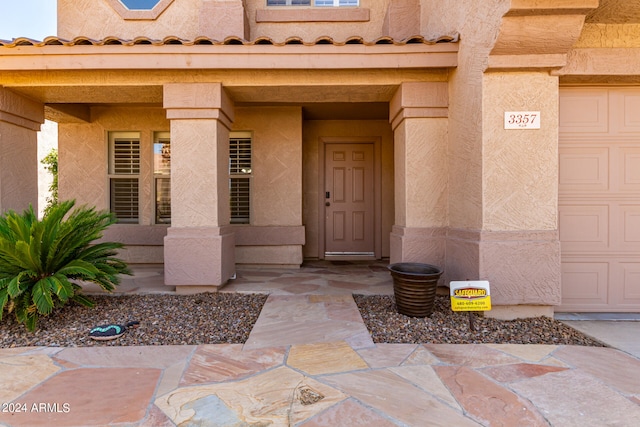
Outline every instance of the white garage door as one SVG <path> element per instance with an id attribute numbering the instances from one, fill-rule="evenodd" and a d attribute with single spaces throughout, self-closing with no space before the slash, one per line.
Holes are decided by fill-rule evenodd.
<path id="1" fill-rule="evenodd" d="M 560 92 L 559 203 L 559 226 L 562 254 L 562 304 L 556 311 L 640 312 L 640 88 L 619 88 L 562 88 Z"/>

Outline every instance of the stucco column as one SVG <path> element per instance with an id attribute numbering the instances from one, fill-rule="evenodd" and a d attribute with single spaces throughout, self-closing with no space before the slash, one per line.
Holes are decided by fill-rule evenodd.
<path id="1" fill-rule="evenodd" d="M 176 287 L 177 293 L 189 293 L 213 290 L 227 282 L 235 272 L 235 247 L 234 234 L 229 224 L 228 149 L 229 129 L 233 120 L 233 105 L 220 83 L 188 83 L 184 84 L 165 84 L 164 89 L 164 106 L 171 123 L 171 168 L 172 224 L 164 241 L 165 283 Z"/>
<path id="2" fill-rule="evenodd" d="M 519 305 L 520 314 L 527 314 L 523 305 L 531 305 L 531 314 L 553 315 L 552 305 L 560 304 L 561 295 L 560 248 L 558 230 L 558 120 L 559 89 L 558 79 L 543 72 L 492 72 L 484 74 L 483 83 L 483 213 L 483 225 L 480 238 L 479 277 L 491 279 L 492 285 L 492 299 L 505 311 L 510 306 Z M 504 113 L 513 111 L 533 111 L 540 114 L 540 129 L 504 129 Z M 491 315 L 505 317 L 513 317 L 509 314 L 502 315 L 497 308 Z"/>
<path id="3" fill-rule="evenodd" d="M 0 213 L 10 209 L 19 212 L 27 208 L 31 204 L 36 212 L 38 208 L 38 171 L 37 148 L 37 133 L 44 122 L 44 105 L 25 98 L 0 86 Z"/>
<path id="4" fill-rule="evenodd" d="M 447 83 L 441 82 L 403 83 L 400 87 L 390 103 L 390 117 L 394 134 L 394 174 L 395 196 L 395 219 L 390 238 L 390 259 L 392 263 L 405 261 L 426 263 L 444 266 L 447 213 L 447 114 L 448 99 Z"/>

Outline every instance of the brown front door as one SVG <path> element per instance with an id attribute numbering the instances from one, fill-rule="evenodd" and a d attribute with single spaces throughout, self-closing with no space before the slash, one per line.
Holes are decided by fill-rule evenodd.
<path id="1" fill-rule="evenodd" d="M 369 143 L 356 143 L 352 144 L 334 143 L 327 143 L 325 151 L 325 257 L 338 256 L 374 256 L 374 243 L 375 239 L 374 220 L 374 145 Z"/>

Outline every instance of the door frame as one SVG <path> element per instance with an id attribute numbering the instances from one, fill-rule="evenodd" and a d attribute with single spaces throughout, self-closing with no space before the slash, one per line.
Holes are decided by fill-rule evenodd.
<path id="1" fill-rule="evenodd" d="M 326 220 L 325 191 L 326 163 L 325 158 L 327 144 L 373 144 L 374 160 L 374 258 L 379 260 L 382 256 L 382 167 L 381 154 L 382 138 L 377 136 L 361 137 L 356 136 L 350 137 L 344 137 L 320 137 L 318 145 L 318 209 L 319 213 L 318 222 L 318 255 L 319 259 L 325 259 L 325 228 Z M 340 260 L 367 260 L 371 257 L 359 256 L 332 256 L 331 259 Z"/>

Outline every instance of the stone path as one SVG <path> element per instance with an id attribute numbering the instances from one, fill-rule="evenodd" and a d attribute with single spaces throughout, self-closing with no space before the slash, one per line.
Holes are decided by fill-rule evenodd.
<path id="1" fill-rule="evenodd" d="M 191 346 L 74 348 L 29 348 L 0 350 L 0 400 L 4 405 L 0 414 L 0 424 L 8 426 L 96 426 L 115 425 L 138 426 L 386 426 L 635 426 L 640 418 L 640 360 L 613 349 L 564 346 L 508 345 L 445 345 L 379 344 L 364 348 L 354 348 L 344 341 L 246 349 L 236 344 Z"/>
<path id="2" fill-rule="evenodd" d="M 251 291 L 271 289 L 271 293 L 246 344 L 139 347 L 41 348 L 0 349 L 0 426 L 116 426 L 139 427 L 197 426 L 295 426 L 299 427 L 478 426 L 637 426 L 640 415 L 640 359 L 612 348 L 534 345 L 489 345 L 373 344 L 350 294 L 354 291 L 380 293 L 389 292 L 388 276 L 382 267 L 346 266 L 354 271 L 348 279 L 325 266 L 312 265 L 298 272 L 244 271 L 232 286 Z M 158 271 L 149 268 L 124 287 L 128 293 L 160 283 Z"/>

